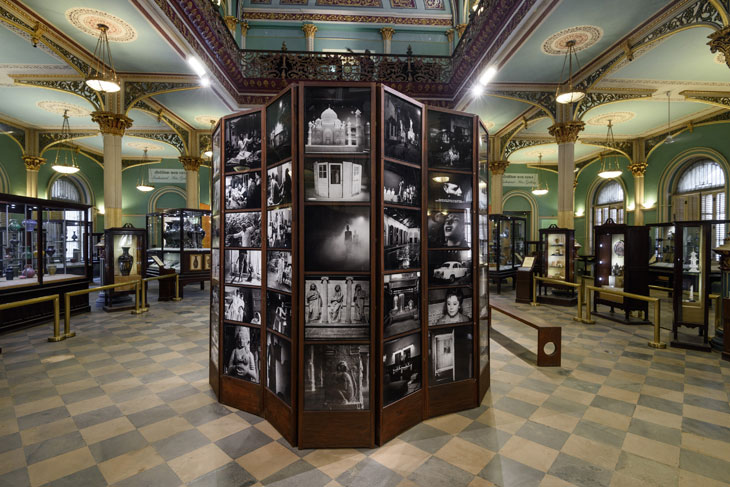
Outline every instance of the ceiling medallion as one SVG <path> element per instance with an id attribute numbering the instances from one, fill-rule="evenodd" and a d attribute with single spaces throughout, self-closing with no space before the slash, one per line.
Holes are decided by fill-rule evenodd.
<path id="1" fill-rule="evenodd" d="M 487 130 L 488 131 L 495 127 L 496 125 L 496 123 L 492 121 L 483 121 L 484 126 Z"/>
<path id="2" fill-rule="evenodd" d="M 161 151 L 164 149 L 162 146 L 143 141 L 130 141 L 126 143 L 128 147 L 141 150 L 154 151 Z"/>
<path id="3" fill-rule="evenodd" d="M 37 107 L 48 112 L 62 115 L 67 112 L 68 117 L 85 117 L 90 115 L 90 110 L 78 105 L 60 101 L 40 101 L 36 103 Z"/>
<path id="4" fill-rule="evenodd" d="M 526 155 L 533 158 L 541 156 L 545 157 L 546 156 L 557 154 L 557 149 L 543 147 L 543 148 L 526 152 Z"/>
<path id="5" fill-rule="evenodd" d="M 541 49 L 545 54 L 559 56 L 563 56 L 568 50 L 568 41 L 575 41 L 572 51 L 579 52 L 592 46 L 602 38 L 603 34 L 602 29 L 596 26 L 586 25 L 582 26 L 577 26 L 562 30 L 550 36 L 542 44 Z"/>
<path id="6" fill-rule="evenodd" d="M 100 10 L 88 8 L 73 8 L 66 11 L 65 15 L 68 21 L 75 27 L 85 33 L 94 37 L 98 37 L 99 33 L 98 24 L 103 24 L 108 26 L 107 36 L 109 41 L 113 42 L 126 43 L 131 42 L 137 39 L 137 33 L 132 26 L 120 18 L 106 12 Z"/>
<path id="7" fill-rule="evenodd" d="M 722 52 L 718 52 L 715 56 L 714 59 L 715 64 L 726 65 L 725 56 Z"/>
<path id="8" fill-rule="evenodd" d="M 598 115 L 585 121 L 588 125 L 605 127 L 608 123 L 609 119 L 612 123 L 612 125 L 616 125 L 632 120 L 637 115 L 633 112 L 627 111 L 622 111 L 618 112 L 612 112 Z"/>
<path id="9" fill-rule="evenodd" d="M 207 127 L 209 127 L 212 119 L 213 120 L 217 123 L 217 122 L 220 117 L 216 115 L 199 115 L 194 117 L 194 120 L 198 123 Z"/>

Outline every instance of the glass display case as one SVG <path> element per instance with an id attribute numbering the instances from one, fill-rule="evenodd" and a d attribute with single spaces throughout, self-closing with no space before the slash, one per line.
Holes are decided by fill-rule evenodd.
<path id="1" fill-rule="evenodd" d="M 525 255 L 526 219 L 518 217 L 497 214 L 489 216 L 489 225 L 491 238 L 489 244 L 489 268 L 490 280 L 497 282 L 497 292 L 501 294 L 501 283 L 503 279 L 512 278 L 514 290 L 516 270 L 521 265 Z"/>
<path id="2" fill-rule="evenodd" d="M 160 266 L 156 259 L 163 263 L 165 269 L 171 269 L 179 274 L 180 288 L 180 297 L 182 297 L 184 285 L 193 282 L 200 282 L 201 290 L 205 281 L 210 279 L 211 266 L 210 247 L 210 224 L 211 212 L 207 210 L 185 209 L 168 209 L 162 211 L 148 214 L 146 219 L 147 235 L 149 246 L 147 250 L 149 260 L 147 274 L 156 276 L 160 274 Z"/>
<path id="3" fill-rule="evenodd" d="M 548 228 L 540 230 L 541 264 L 541 276 L 572 283 L 576 280 L 574 274 L 576 249 L 573 229 L 560 228 L 553 224 Z M 574 288 L 550 283 L 540 282 L 540 293 L 539 300 L 546 303 L 562 305 L 577 305 L 577 296 Z M 551 288 L 551 294 L 542 295 L 542 291 L 546 291 Z"/>
<path id="4" fill-rule="evenodd" d="M 84 243 L 90 230 L 89 206 L 78 204 L 0 194 L 0 303 L 22 300 L 47 294 L 62 293 L 66 291 L 88 286 L 89 266 L 89 253 Z M 0 312 L 0 328 L 17 324 L 30 324 L 48 318 L 52 312 L 52 305 L 49 301 L 48 306 L 41 305 Z M 84 299 L 75 300 L 71 303 L 74 311 L 88 307 L 88 296 Z M 69 288 L 64 287 L 64 283 L 71 283 Z"/>
<path id="5" fill-rule="evenodd" d="M 105 304 L 104 309 L 108 311 L 118 311 L 132 308 L 134 304 L 128 300 L 123 299 L 126 295 L 134 293 L 134 283 L 141 280 L 145 275 L 147 269 L 146 244 L 146 236 L 147 232 L 143 229 L 135 228 L 130 225 L 117 228 L 106 229 L 104 233 L 104 272 L 103 281 L 104 285 L 129 282 L 130 286 L 121 286 L 105 293 Z"/>
<path id="6" fill-rule="evenodd" d="M 674 223 L 659 223 L 655 224 L 647 225 L 649 229 L 650 241 L 649 272 L 650 284 L 667 288 L 673 287 L 674 279 L 674 268 L 675 246 L 674 241 L 675 231 L 675 227 Z"/>
<path id="7" fill-rule="evenodd" d="M 595 286 L 608 288 L 649 297 L 648 263 L 649 247 L 649 228 L 645 226 L 632 226 L 621 224 L 616 224 L 609 218 L 604 224 L 594 227 L 595 265 Z M 598 304 L 609 306 L 611 313 L 604 316 L 618 321 L 635 323 L 637 320 L 630 320 L 630 311 L 641 311 L 644 315 L 644 322 L 648 322 L 648 302 L 606 293 L 596 293 L 593 304 L 595 312 Z M 626 319 L 617 319 L 613 312 L 615 308 L 623 309 Z"/>

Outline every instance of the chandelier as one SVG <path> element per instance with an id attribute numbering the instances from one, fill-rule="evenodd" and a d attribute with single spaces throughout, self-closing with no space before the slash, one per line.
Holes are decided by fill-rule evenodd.
<path id="1" fill-rule="evenodd" d="M 148 150 L 145 146 L 143 153 L 143 158 L 140 164 L 140 168 L 139 173 L 136 189 L 142 192 L 147 192 L 152 191 L 156 188 L 150 183 L 145 183 L 144 177 L 145 165 L 149 162 L 147 155 Z"/>
<path id="2" fill-rule="evenodd" d="M 120 87 L 112 59 L 107 32 L 109 28 L 107 25 L 101 23 L 96 25 L 100 32 L 98 41 L 95 50 L 93 54 L 94 60 L 90 66 L 85 82 L 93 90 L 106 93 L 112 93 L 120 91 Z"/>
<path id="3" fill-rule="evenodd" d="M 80 169 L 76 163 L 74 154 L 76 149 L 70 142 L 71 138 L 68 110 L 64 110 L 62 127 L 59 141 L 52 169 L 63 174 L 73 174 L 79 171 Z"/>
<path id="4" fill-rule="evenodd" d="M 548 189 L 547 181 L 544 181 L 544 187 L 541 183 L 541 179 L 540 175 L 542 168 L 542 155 L 543 154 L 539 153 L 538 167 L 537 178 L 537 186 L 533 187 L 531 191 L 534 195 L 539 196 L 546 195 L 549 191 L 549 187 Z"/>
<path id="5" fill-rule="evenodd" d="M 556 102 L 562 104 L 570 104 L 582 100 L 585 96 L 585 92 L 573 87 L 573 73 L 572 69 L 573 59 L 574 57 L 578 69 L 580 67 L 575 49 L 576 40 L 570 40 L 566 42 L 567 49 L 568 47 L 561 72 L 560 79 L 556 92 Z M 562 83 L 565 66 L 568 63 L 569 71 L 568 82 L 564 86 Z"/>
<path id="6" fill-rule="evenodd" d="M 601 169 L 598 176 L 604 179 L 611 179 L 620 176 L 622 172 L 619 166 L 619 155 L 616 151 L 616 146 L 613 133 L 611 120 L 609 119 L 605 146 L 606 145 L 610 150 L 600 153 Z"/>

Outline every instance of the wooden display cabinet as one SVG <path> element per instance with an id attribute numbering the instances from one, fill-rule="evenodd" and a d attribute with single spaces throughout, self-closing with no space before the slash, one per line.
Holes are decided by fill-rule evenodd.
<path id="1" fill-rule="evenodd" d="M 476 276 L 487 276 L 486 229 L 472 223 L 479 203 L 479 221 L 487 222 L 486 132 L 473 115 L 429 108 L 385 86 L 372 83 L 315 83 L 292 84 L 262 108 L 225 116 L 214 130 L 212 184 L 211 384 L 221 402 L 266 417 L 289 442 L 302 448 L 339 447 L 370 447 L 381 444 L 428 417 L 477 406 L 489 386 L 488 295 Z M 230 189 L 254 181 L 261 180 L 261 200 L 245 197 Z M 460 308 L 450 317 L 441 316 L 448 291 L 458 290 Z M 252 219 L 260 223 L 261 239 L 243 241 L 248 233 L 236 222 Z M 477 152 L 484 158 L 484 178 L 477 180 Z M 256 313 L 245 316 L 250 306 Z"/>
<path id="2" fill-rule="evenodd" d="M 89 215 L 90 206 L 68 202 L 23 197 L 0 193 L 0 290 L 0 304 L 19 301 L 46 295 L 60 294 L 60 313 L 64 312 L 64 293 L 88 288 L 91 272 L 89 249 L 87 236 L 91 230 Z M 32 325 L 51 319 L 53 315 L 53 304 L 49 302 L 0 311 L 0 331 Z M 71 297 L 71 313 L 90 311 L 88 295 Z"/>
<path id="3" fill-rule="evenodd" d="M 645 226 L 631 226 L 623 224 L 616 224 L 609 218 L 605 223 L 594 227 L 595 269 L 595 286 L 615 289 L 644 296 L 649 296 L 648 260 L 649 252 L 649 228 Z M 594 313 L 598 304 L 610 307 L 611 313 L 601 315 L 607 318 L 627 323 L 648 323 L 648 302 L 640 300 L 597 292 L 593 301 Z M 631 311 L 639 311 L 643 313 L 643 321 L 629 320 Z M 615 307 L 623 310 L 625 319 L 621 319 L 614 314 Z"/>
<path id="4" fill-rule="evenodd" d="M 575 247 L 574 230 L 558 228 L 557 225 L 550 225 L 549 229 L 540 229 L 541 276 L 571 283 L 575 282 L 574 268 L 576 251 Z M 567 306 L 573 306 L 577 304 L 577 295 L 573 287 L 549 283 L 540 282 L 538 301 L 545 303 Z M 552 289 L 552 294 L 542 294 L 548 289 Z"/>
<path id="5" fill-rule="evenodd" d="M 525 256 L 525 242 L 526 222 L 525 218 L 497 214 L 493 214 L 489 216 L 490 228 L 490 279 L 497 282 L 497 293 L 501 294 L 501 281 L 511 277 L 514 290 L 516 284 L 515 281 L 516 271 L 520 267 Z"/>

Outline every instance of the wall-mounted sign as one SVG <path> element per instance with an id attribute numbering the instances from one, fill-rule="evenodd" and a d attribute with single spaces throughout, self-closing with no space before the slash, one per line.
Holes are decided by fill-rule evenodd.
<path id="1" fill-rule="evenodd" d="M 538 178 L 536 173 L 525 173 L 523 174 L 504 174 L 502 179 L 502 183 L 503 187 L 530 187 L 538 185 Z"/>
<path id="2" fill-rule="evenodd" d="M 186 175 L 184 169 L 149 169 L 149 181 L 153 183 L 163 183 L 186 184 Z"/>

